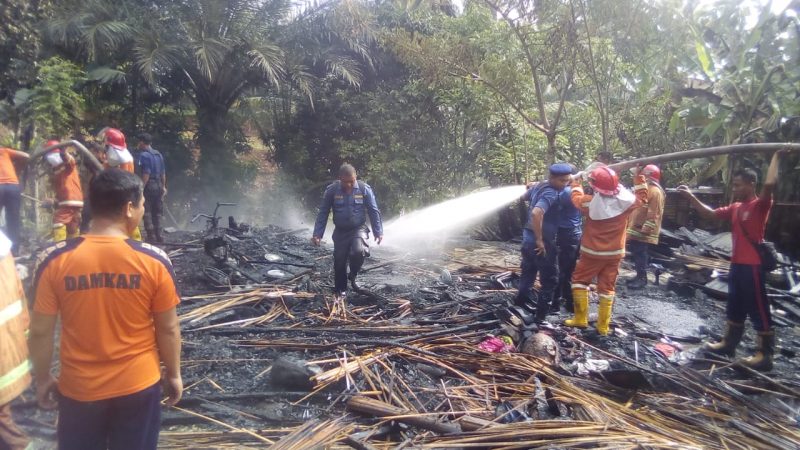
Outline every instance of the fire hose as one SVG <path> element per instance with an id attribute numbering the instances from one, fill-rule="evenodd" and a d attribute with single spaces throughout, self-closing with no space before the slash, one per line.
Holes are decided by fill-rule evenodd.
<path id="1" fill-rule="evenodd" d="M 771 152 L 783 149 L 794 151 L 800 150 L 800 144 L 796 143 L 757 143 L 753 144 L 739 144 L 702 148 L 651 156 L 610 164 L 607 166 L 619 172 L 626 169 L 640 165 L 665 163 L 675 161 L 734 154 Z"/>
<path id="2" fill-rule="evenodd" d="M 58 144 L 45 147 L 38 150 L 33 153 L 30 158 L 32 161 L 45 155 L 52 150 L 68 146 L 74 146 L 84 157 L 90 168 L 95 172 L 103 171 L 103 166 L 91 152 L 81 143 L 75 140 L 69 140 L 58 143 Z"/>

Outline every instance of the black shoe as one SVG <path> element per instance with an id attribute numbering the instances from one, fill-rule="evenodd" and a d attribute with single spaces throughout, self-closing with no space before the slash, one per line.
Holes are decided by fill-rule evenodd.
<path id="1" fill-rule="evenodd" d="M 627 283 L 627 287 L 631 289 L 642 289 L 647 285 L 647 281 L 646 277 L 638 277 L 632 280 L 631 280 Z"/>
<path id="2" fill-rule="evenodd" d="M 527 311 L 532 314 L 536 313 L 537 309 L 536 305 L 533 304 L 529 302 L 526 302 L 521 305 L 519 305 L 519 306 Z"/>
<path id="3" fill-rule="evenodd" d="M 356 282 L 355 278 L 349 278 L 351 288 L 356 292 L 361 292 L 361 288 L 360 287 Z"/>
<path id="4" fill-rule="evenodd" d="M 549 313 L 552 314 L 556 314 L 560 313 L 561 305 L 561 299 L 554 299 L 551 304 L 549 308 Z"/>

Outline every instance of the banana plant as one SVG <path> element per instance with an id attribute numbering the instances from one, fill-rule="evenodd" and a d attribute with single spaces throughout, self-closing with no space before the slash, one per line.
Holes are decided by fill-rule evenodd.
<path id="1" fill-rule="evenodd" d="M 694 66 L 689 62 L 686 66 L 696 68 L 683 74 L 691 81 L 680 90 L 682 102 L 675 112 L 670 123 L 670 130 L 684 132 L 694 146 L 720 145 L 751 142 L 763 142 L 775 139 L 783 117 L 796 113 L 797 107 L 795 100 L 800 93 L 797 82 L 800 78 L 800 68 L 797 64 L 798 40 L 797 28 L 791 26 L 795 15 L 772 11 L 769 4 L 764 7 L 753 23 L 753 13 L 737 1 L 723 0 L 706 9 L 698 9 L 685 14 L 695 39 Z M 727 157 L 719 157 L 696 174 L 694 181 L 699 182 L 717 174 L 727 166 Z M 728 175 L 723 172 L 723 179 Z"/>

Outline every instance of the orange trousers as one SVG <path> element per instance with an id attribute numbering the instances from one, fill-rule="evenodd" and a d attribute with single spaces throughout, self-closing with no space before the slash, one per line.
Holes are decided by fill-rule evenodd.
<path id="1" fill-rule="evenodd" d="M 622 255 L 613 258 L 593 256 L 583 252 L 581 253 L 574 271 L 572 279 L 572 285 L 573 289 L 587 289 L 595 277 L 597 278 L 597 288 L 598 294 L 606 296 L 614 296 L 615 292 L 615 286 L 619 271 L 619 267 L 623 257 Z"/>
<path id="2" fill-rule="evenodd" d="M 81 220 L 82 208 L 73 206 L 60 206 L 54 211 L 53 218 L 53 225 L 55 226 L 60 224 L 66 226 L 67 236 L 72 237 L 77 236 L 79 231 Z"/>

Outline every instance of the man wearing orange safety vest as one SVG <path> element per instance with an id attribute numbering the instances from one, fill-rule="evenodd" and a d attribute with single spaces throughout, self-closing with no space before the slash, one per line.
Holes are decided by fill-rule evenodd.
<path id="1" fill-rule="evenodd" d="M 28 438 L 14 422 L 11 413 L 11 402 L 27 388 L 31 381 L 30 364 L 28 357 L 27 332 L 29 324 L 27 305 L 21 283 L 17 274 L 11 250 L 11 241 L 0 231 L 0 449 L 21 450 L 28 446 Z"/>
<path id="2" fill-rule="evenodd" d="M 134 159 L 127 147 L 125 135 L 119 130 L 115 128 L 107 128 L 101 131 L 105 148 L 105 168 L 118 168 L 131 173 L 135 173 L 135 168 Z M 138 241 L 142 241 L 141 231 L 138 227 L 133 230 L 131 237 Z"/>
<path id="3" fill-rule="evenodd" d="M 586 218 L 583 234 L 581 239 L 580 254 L 572 279 L 572 288 L 574 300 L 574 317 L 565 321 L 565 325 L 573 327 L 584 328 L 588 326 L 588 296 L 590 283 L 597 276 L 597 289 L 600 299 L 596 328 L 599 335 L 608 335 L 619 265 L 625 254 L 626 228 L 629 215 L 647 201 L 647 186 L 644 176 L 640 174 L 635 177 L 635 192 L 631 192 L 619 183 L 618 177 L 614 170 L 605 166 L 594 168 L 589 174 L 580 173 L 573 176 L 571 197 L 574 204 Z M 589 185 L 594 191 L 593 195 L 584 194 L 580 178 L 587 175 Z"/>
<path id="4" fill-rule="evenodd" d="M 633 258 L 636 272 L 636 276 L 626 282 L 627 286 L 632 289 L 643 289 L 647 283 L 647 268 L 649 264 L 649 246 L 658 244 L 665 202 L 665 193 L 660 184 L 661 176 L 661 169 L 657 166 L 649 163 L 640 172 L 637 168 L 631 169 L 635 177 L 639 172 L 645 177 L 647 184 L 647 198 L 646 205 L 636 208 L 630 216 L 627 233 L 629 241 L 628 246 Z"/>
<path id="5" fill-rule="evenodd" d="M 83 206 L 83 195 L 81 183 L 75 158 L 63 148 L 51 150 L 44 158 L 53 170 L 51 178 L 55 195 L 53 222 L 53 240 L 57 242 L 78 236 L 81 222 L 81 213 Z M 51 140 L 46 143 L 47 147 L 58 144 L 58 140 Z"/>

